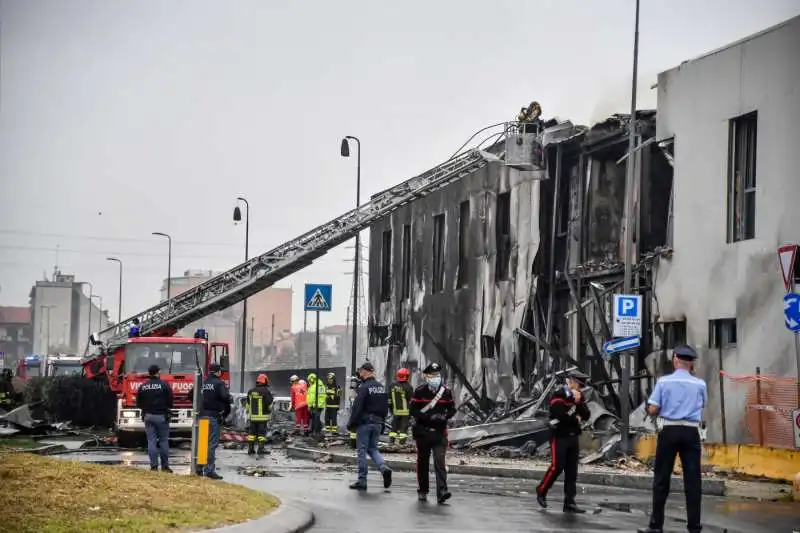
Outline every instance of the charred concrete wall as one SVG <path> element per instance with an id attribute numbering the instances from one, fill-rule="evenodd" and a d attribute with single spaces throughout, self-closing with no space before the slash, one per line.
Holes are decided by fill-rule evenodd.
<path id="1" fill-rule="evenodd" d="M 493 162 L 476 173 L 414 202 L 376 223 L 370 229 L 369 308 L 370 356 L 380 376 L 388 381 L 401 363 L 419 370 L 434 360 L 444 365 L 448 382 L 455 384 L 456 392 L 463 401 L 469 396 L 447 359 L 457 367 L 480 395 L 491 400 L 501 400 L 512 394 L 518 386 L 522 372 L 514 329 L 522 324 L 532 288 L 532 265 L 540 244 L 539 225 L 539 194 L 542 172 L 510 169 L 500 162 Z M 431 340 L 441 344 L 447 354 L 440 353 Z M 416 383 L 420 372 L 412 372 Z"/>
<path id="2" fill-rule="evenodd" d="M 796 371 L 792 336 L 784 327 L 782 301 L 784 290 L 776 259 L 776 245 L 798 241 L 800 224 L 800 182 L 797 178 L 800 114 L 800 16 L 737 44 L 661 73 L 658 79 L 658 138 L 675 138 L 674 257 L 660 263 L 656 283 L 656 293 L 662 321 L 685 321 L 687 341 L 703 348 L 697 374 L 709 383 L 709 404 L 704 418 L 710 423 L 708 438 L 718 442 L 722 436 L 719 370 L 735 374 L 754 374 L 758 365 L 764 374 L 793 377 Z M 732 120 L 751 113 L 757 128 L 753 150 L 755 181 L 749 184 L 753 200 L 739 216 L 752 218 L 743 238 L 731 239 L 728 212 L 732 171 L 730 141 Z M 745 428 L 745 387 L 734 387 L 728 381 L 724 392 L 728 442 L 741 443 L 753 440 Z M 733 330 L 722 347 L 709 338 L 710 321 L 725 319 Z"/>

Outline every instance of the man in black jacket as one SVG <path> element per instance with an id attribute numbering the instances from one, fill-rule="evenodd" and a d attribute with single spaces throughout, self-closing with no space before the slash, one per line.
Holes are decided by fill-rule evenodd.
<path id="1" fill-rule="evenodd" d="M 136 405 L 141 411 L 145 426 L 151 470 L 158 470 L 159 458 L 160 457 L 162 472 L 173 472 L 169 467 L 169 430 L 170 410 L 173 405 L 173 396 L 170 386 L 159 378 L 160 368 L 156 365 L 151 365 L 148 369 L 148 380 L 139 387 L 136 398 Z"/>
<path id="2" fill-rule="evenodd" d="M 561 473 L 564 472 L 564 500 L 563 511 L 571 513 L 585 513 L 575 503 L 579 453 L 579 436 L 581 432 L 581 424 L 589 418 L 590 412 L 583 400 L 579 385 L 574 380 L 568 380 L 566 385 L 556 390 L 551 397 L 549 404 L 551 432 L 551 464 L 540 484 L 536 487 L 537 501 L 542 507 L 547 507 L 546 497 L 547 493 Z"/>
<path id="3" fill-rule="evenodd" d="M 197 474 L 206 476 L 212 479 L 223 479 L 215 470 L 215 453 L 220 437 L 220 423 L 231 413 L 231 398 L 228 388 L 220 378 L 222 368 L 217 364 L 210 364 L 209 369 L 209 374 L 202 387 L 202 406 L 199 417 L 209 420 L 209 439 L 207 465 L 203 468 L 199 468 Z"/>
<path id="4" fill-rule="evenodd" d="M 341 405 L 342 389 L 336 382 L 336 377 L 334 372 L 329 372 L 327 376 L 326 393 L 325 422 L 325 430 L 331 433 L 338 433 L 338 413 Z"/>
<path id="5" fill-rule="evenodd" d="M 440 364 L 432 363 L 423 370 L 425 382 L 415 389 L 410 401 L 410 414 L 416 421 L 413 432 L 417 447 L 417 467 L 418 497 L 420 501 L 426 501 L 429 490 L 429 465 L 431 453 L 433 455 L 437 491 L 437 500 L 439 504 L 445 503 L 451 496 L 447 486 L 446 454 L 447 440 L 447 423 L 456 413 L 455 403 L 451 392 L 442 382 Z"/>
<path id="6" fill-rule="evenodd" d="M 351 409 L 347 430 L 356 433 L 357 449 L 358 477 L 357 481 L 350 485 L 350 489 L 367 491 L 368 456 L 372 459 L 383 476 L 384 488 L 390 488 L 392 481 L 392 471 L 386 464 L 378 449 L 378 441 L 383 429 L 384 421 L 388 414 L 388 395 L 385 387 L 374 378 L 374 366 L 369 362 L 365 362 L 358 370 L 361 382 Z"/>

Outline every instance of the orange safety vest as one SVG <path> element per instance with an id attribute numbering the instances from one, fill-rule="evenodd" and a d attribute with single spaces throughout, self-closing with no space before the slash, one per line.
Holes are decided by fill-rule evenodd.
<path id="1" fill-rule="evenodd" d="M 291 395 L 292 407 L 295 409 L 307 406 L 307 401 L 306 397 L 307 391 L 306 387 L 300 383 L 297 383 L 291 386 Z"/>

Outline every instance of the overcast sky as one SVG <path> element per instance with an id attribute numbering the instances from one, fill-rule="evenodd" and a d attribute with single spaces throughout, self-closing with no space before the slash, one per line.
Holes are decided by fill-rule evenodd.
<path id="1" fill-rule="evenodd" d="M 57 244 L 60 270 L 92 283 L 116 319 L 117 266 L 104 259 L 113 254 L 124 260 L 123 315 L 127 316 L 156 303 L 166 270 L 166 242 L 149 234 L 157 230 L 173 236 L 173 276 L 191 268 L 224 270 L 243 260 L 244 228 L 231 223 L 236 196 L 245 196 L 251 204 L 251 254 L 262 253 L 354 207 L 356 160 L 339 157 L 340 137 L 354 134 L 362 139 L 362 199 L 447 159 L 472 133 L 483 126 L 513 118 L 521 106 L 538 99 L 544 113 L 586 124 L 629 109 L 634 10 L 634 0 L 572 1 L 560 0 L 338 1 L 71 1 L 1 0 L 0 13 L 0 305 L 27 305 L 30 286 L 54 269 Z M 654 107 L 656 73 L 800 13 L 797 0 L 644 0 L 641 16 L 640 65 L 640 107 Z M 352 242 L 279 285 L 295 288 L 293 329 L 302 328 L 302 285 L 307 282 L 334 283 L 334 312 L 323 317 L 323 324 L 344 323 L 352 268 Z"/>

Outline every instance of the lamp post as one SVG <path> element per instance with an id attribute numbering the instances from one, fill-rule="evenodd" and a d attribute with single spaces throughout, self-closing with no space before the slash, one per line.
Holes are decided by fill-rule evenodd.
<path id="1" fill-rule="evenodd" d="M 98 332 L 103 329 L 102 328 L 102 313 L 103 309 L 102 296 L 97 295 L 93 295 L 89 298 L 92 299 L 98 299 L 99 302 L 98 307 L 99 312 L 98 321 Z"/>
<path id="2" fill-rule="evenodd" d="M 358 297 L 360 274 L 360 232 L 357 232 L 355 238 L 354 277 L 353 300 L 353 311 L 352 348 L 351 373 L 355 372 L 356 366 L 357 352 L 358 326 L 357 322 L 358 316 Z M 357 137 L 351 136 L 346 136 L 342 139 L 341 146 L 341 157 L 350 157 L 349 140 L 354 140 L 357 145 L 357 172 L 356 195 L 356 208 L 360 207 L 360 141 Z"/>
<path id="3" fill-rule="evenodd" d="M 240 392 L 245 392 L 245 373 L 246 351 L 247 329 L 247 297 L 243 301 L 243 308 L 241 334 L 241 351 Z M 249 259 L 249 203 L 244 197 L 237 197 L 237 201 L 242 201 L 245 205 L 246 210 L 245 217 L 245 262 Z M 233 221 L 236 223 L 241 222 L 242 218 L 241 208 L 237 205 L 234 209 L 233 214 Z"/>
<path id="4" fill-rule="evenodd" d="M 122 289 L 123 269 L 123 265 L 122 261 L 118 258 L 114 257 L 109 257 L 105 259 L 109 261 L 116 262 L 119 264 L 119 284 L 118 317 L 118 324 L 121 324 L 122 320 Z"/>
<path id="5" fill-rule="evenodd" d="M 153 232 L 152 235 L 159 236 L 167 238 L 168 242 L 168 272 L 166 280 L 166 300 L 169 301 L 170 300 L 171 288 L 171 238 L 168 234 L 160 232 Z"/>

